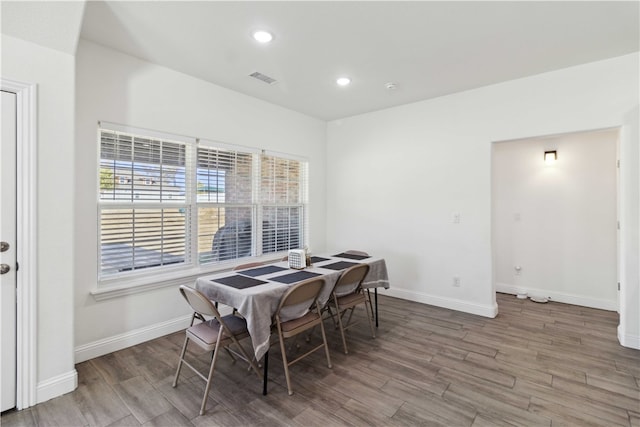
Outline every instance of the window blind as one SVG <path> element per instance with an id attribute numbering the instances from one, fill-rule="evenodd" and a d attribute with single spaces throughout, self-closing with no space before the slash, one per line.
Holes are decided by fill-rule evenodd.
<path id="1" fill-rule="evenodd" d="M 253 167 L 252 154 L 226 149 L 220 149 L 212 147 L 198 147 L 197 158 L 198 242 L 198 254 L 201 264 L 246 257 L 256 255 L 253 246 L 253 226 L 255 211 L 252 201 L 252 185 Z"/>
<path id="2" fill-rule="evenodd" d="M 106 275 L 155 267 L 183 264 L 189 260 L 190 218 L 190 207 L 187 203 L 186 194 L 188 189 L 187 160 L 187 143 L 140 136 L 102 129 L 100 133 L 100 177 L 99 181 L 100 219 L 100 275 Z"/>
<path id="3" fill-rule="evenodd" d="M 302 191 L 306 188 L 307 174 L 305 163 L 299 161 L 266 154 L 261 155 L 260 195 L 262 206 L 263 225 L 262 236 L 263 249 L 264 253 L 283 251 L 304 246 L 304 208 L 306 201 L 306 194 Z"/>
<path id="4" fill-rule="evenodd" d="M 155 131 L 129 131 L 117 126 L 99 128 L 100 162 L 99 192 L 100 278 L 124 277 L 139 272 L 163 271 L 167 268 L 190 268 L 300 248 L 305 246 L 307 190 L 307 163 L 301 160 L 231 145 L 168 135 Z"/>

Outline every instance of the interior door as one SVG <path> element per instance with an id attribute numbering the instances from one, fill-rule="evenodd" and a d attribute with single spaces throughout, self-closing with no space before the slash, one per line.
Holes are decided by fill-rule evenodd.
<path id="1" fill-rule="evenodd" d="M 16 94 L 2 91 L 2 105 L 0 159 L 0 288 L 1 331 L 0 352 L 1 411 L 5 411 L 16 406 L 16 259 L 16 136 Z"/>

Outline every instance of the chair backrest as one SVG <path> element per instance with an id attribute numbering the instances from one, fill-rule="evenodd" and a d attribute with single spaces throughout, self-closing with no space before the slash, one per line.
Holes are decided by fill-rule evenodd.
<path id="1" fill-rule="evenodd" d="M 370 268 L 368 264 L 358 264 L 347 269 L 342 273 L 334 288 L 335 295 L 339 297 L 353 293 L 359 290 L 364 279 L 368 273 Z"/>
<path id="2" fill-rule="evenodd" d="M 199 291 L 185 285 L 181 285 L 179 289 L 180 292 L 187 302 L 196 313 L 203 315 L 215 317 L 219 322 L 221 317 L 220 314 L 212 302 L 203 294 Z"/>
<path id="3" fill-rule="evenodd" d="M 283 296 L 280 301 L 276 314 L 276 318 L 283 322 L 301 317 L 308 313 L 310 308 L 315 304 L 325 282 L 323 278 L 313 278 L 297 284 L 291 287 Z"/>
<path id="4" fill-rule="evenodd" d="M 363 256 L 368 256 L 370 255 L 366 252 L 357 250 L 348 250 L 343 253 L 347 254 Z"/>
<path id="5" fill-rule="evenodd" d="M 250 262 L 252 263 L 248 263 L 235 266 L 231 269 L 234 271 L 248 269 L 253 267 L 257 267 L 262 266 L 265 264 L 261 262 Z"/>

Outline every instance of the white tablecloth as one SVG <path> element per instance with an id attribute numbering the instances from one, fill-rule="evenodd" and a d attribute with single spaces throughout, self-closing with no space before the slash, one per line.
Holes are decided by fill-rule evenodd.
<path id="1" fill-rule="evenodd" d="M 327 260 L 318 262 L 302 270 L 289 270 L 287 261 L 265 265 L 283 267 L 287 269 L 268 274 L 254 277 L 267 283 L 242 289 L 237 288 L 217 282 L 214 280 L 234 275 L 243 275 L 242 271 L 225 272 L 201 277 L 196 280 L 195 288 L 202 292 L 210 299 L 235 308 L 246 319 L 248 328 L 255 354 L 258 360 L 265 354 L 269 347 L 272 319 L 281 298 L 287 290 L 297 282 L 286 284 L 272 279 L 299 271 L 318 273 L 325 281 L 319 300 L 322 305 L 329 299 L 332 290 L 342 271 L 333 270 L 321 267 L 338 262 L 366 263 L 370 265 L 370 270 L 363 283 L 363 287 L 368 288 L 384 287 L 389 289 L 389 283 L 385 259 L 372 257 L 361 260 L 347 259 L 320 255 Z"/>

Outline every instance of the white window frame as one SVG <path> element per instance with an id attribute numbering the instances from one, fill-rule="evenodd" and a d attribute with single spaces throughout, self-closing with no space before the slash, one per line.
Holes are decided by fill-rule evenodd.
<path id="1" fill-rule="evenodd" d="M 280 259 L 287 250 L 262 254 L 262 211 L 263 205 L 260 200 L 261 156 L 265 155 L 288 159 L 300 162 L 301 172 L 299 187 L 301 201 L 295 205 L 301 209 L 300 228 L 300 246 L 306 246 L 308 233 L 308 159 L 299 156 L 267 151 L 249 147 L 208 140 L 187 137 L 104 122 L 100 122 L 98 128 L 97 137 L 98 151 L 97 156 L 98 182 L 96 186 L 97 204 L 97 229 L 98 287 L 92 294 L 96 300 L 101 300 L 177 284 L 192 283 L 197 277 L 219 271 L 228 270 L 239 263 L 247 260 L 268 261 Z M 121 202 L 105 202 L 100 200 L 100 182 L 101 134 L 102 130 L 124 133 L 141 137 L 149 137 L 167 141 L 184 143 L 187 147 L 187 156 L 186 175 L 190 175 L 192 179 L 186 179 L 185 202 L 190 208 L 190 230 L 186 224 L 185 261 L 178 265 L 145 268 L 103 276 L 101 270 L 101 212 L 103 208 L 132 206 L 136 203 Z M 234 259 L 203 264 L 200 263 L 197 245 L 198 235 L 198 208 L 208 203 L 198 202 L 196 185 L 197 151 L 200 147 L 240 152 L 252 155 L 252 194 L 251 198 L 252 220 L 252 256 L 248 258 Z M 148 207 L 157 207 L 161 203 L 150 203 Z M 166 201 L 167 208 L 171 203 Z"/>

